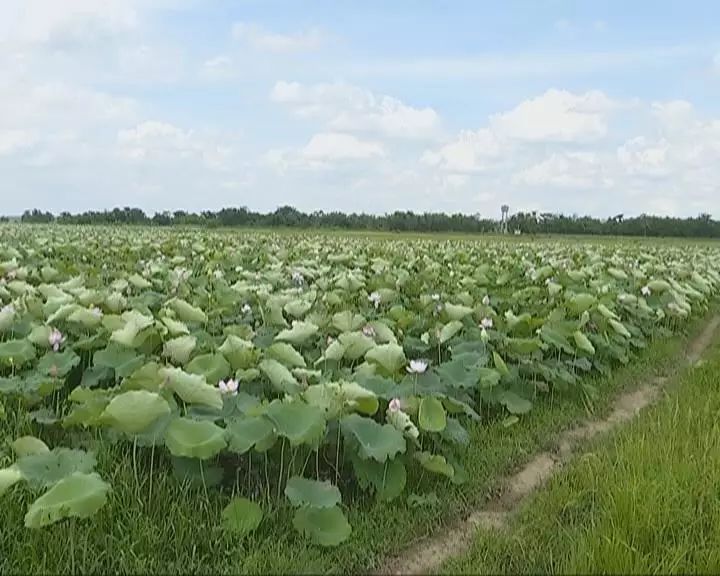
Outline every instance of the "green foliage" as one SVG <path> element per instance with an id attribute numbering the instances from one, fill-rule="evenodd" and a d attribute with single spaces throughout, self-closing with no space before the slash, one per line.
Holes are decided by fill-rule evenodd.
<path id="1" fill-rule="evenodd" d="M 297 507 L 295 527 L 321 545 L 346 538 L 339 493 L 358 485 L 382 501 L 397 499 L 426 471 L 439 475 L 437 481 L 463 481 L 462 451 L 470 441 L 467 427 L 471 420 L 522 424 L 526 415 L 546 394 L 591 396 L 587 379 L 627 363 L 656 336 L 682 331 L 690 317 L 703 311 L 720 291 L 720 252 L 715 248 L 666 245 L 533 243 L 417 242 L 379 242 L 358 238 L 248 234 L 230 235 L 194 230 L 181 231 L 53 228 L 38 230 L 13 226 L 1 228 L 0 269 L 16 276 L 0 285 L 0 396 L 8 410 L 19 410 L 33 427 L 54 426 L 57 433 L 84 442 L 105 441 L 131 447 L 134 466 L 163 463 L 154 473 L 167 474 L 169 466 L 148 449 L 169 452 L 176 477 L 204 487 L 229 483 L 232 473 L 239 489 L 261 486 L 268 499 L 286 494 Z M 91 455 L 62 448 L 44 450 L 42 442 L 24 438 L 14 442 L 18 460 L 2 469 L 0 486 L 6 491 L 24 478 L 31 489 L 50 488 L 74 473 L 91 474 L 94 464 Z M 335 479 L 328 495 L 302 476 Z M 61 332 L 60 344 L 53 350 L 54 330 Z M 326 513 L 312 511 L 324 501 Z"/>
<path id="2" fill-rule="evenodd" d="M 238 497 L 233 499 L 223 510 L 222 515 L 222 524 L 223 528 L 235 536 L 244 536 L 253 532 L 258 528 L 263 518 L 263 514 L 262 510 L 258 504 L 247 499 Z"/>

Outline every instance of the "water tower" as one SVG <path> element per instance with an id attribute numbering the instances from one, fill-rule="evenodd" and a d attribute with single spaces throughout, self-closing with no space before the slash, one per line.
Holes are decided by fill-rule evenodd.
<path id="1" fill-rule="evenodd" d="M 508 221 L 509 205 L 501 205 L 501 213 L 500 232 L 505 235 L 508 231 Z"/>

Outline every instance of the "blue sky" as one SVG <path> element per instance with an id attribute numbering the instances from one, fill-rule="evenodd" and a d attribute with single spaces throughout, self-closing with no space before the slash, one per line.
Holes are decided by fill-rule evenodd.
<path id="1" fill-rule="evenodd" d="M 383 212 L 399 209 L 496 213 L 506 201 L 513 210 L 535 210 L 600 215 L 652 213 L 690 215 L 705 211 L 720 217 L 720 8 L 715 1 L 648 2 L 538 0 L 497 2 L 451 1 L 146 0 L 8 0 L 0 6 L 0 152 L 0 212 L 14 214 L 31 207 L 75 211 L 133 205 L 151 212 L 166 209 L 203 210 L 238 204 L 265 211 L 287 203 L 302 209 Z"/>

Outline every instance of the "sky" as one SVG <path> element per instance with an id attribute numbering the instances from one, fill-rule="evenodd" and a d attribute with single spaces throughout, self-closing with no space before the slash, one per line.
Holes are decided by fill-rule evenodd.
<path id="1" fill-rule="evenodd" d="M 514 212 L 533 210 L 597 216 L 652 214 L 693 216 L 705 211 L 720 219 L 720 6 L 717 1 L 453 0 L 0 0 L 0 213 L 13 215 L 29 208 L 75 212 L 136 205 L 150 213 L 166 210 L 214 210 L 231 205 L 267 212 L 286 204 L 302 210 L 384 213 L 396 210 L 461 212 L 496 217 L 504 203 Z"/>

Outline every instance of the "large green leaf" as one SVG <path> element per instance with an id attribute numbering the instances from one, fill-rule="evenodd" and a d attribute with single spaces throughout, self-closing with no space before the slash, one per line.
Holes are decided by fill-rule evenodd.
<path id="1" fill-rule="evenodd" d="M 207 316 L 203 310 L 179 298 L 174 298 L 167 303 L 167 306 L 173 310 L 181 321 L 203 324 L 207 322 Z"/>
<path id="2" fill-rule="evenodd" d="M 304 478 L 297 476 L 293 476 L 287 482 L 284 493 L 293 505 L 297 507 L 303 506 L 307 506 L 315 508 L 330 508 L 341 503 L 341 495 L 339 489 L 328 481 L 320 481 Z"/>
<path id="3" fill-rule="evenodd" d="M 131 310 L 122 314 L 122 318 L 125 322 L 123 326 L 113 331 L 110 337 L 110 340 L 129 348 L 136 348 L 142 343 L 143 339 L 139 337 L 140 333 L 154 324 L 154 320 L 152 316 L 147 316 L 135 310 Z"/>
<path id="4" fill-rule="evenodd" d="M 315 544 L 326 547 L 337 546 L 347 539 L 351 533 L 351 528 L 340 508 L 335 506 L 330 508 L 320 508 L 302 507 L 297 510 L 293 519 L 293 525 L 297 531 L 307 537 Z"/>
<path id="5" fill-rule="evenodd" d="M 75 367 L 80 363 L 80 358 L 73 350 L 69 349 L 62 352 L 49 352 L 40 359 L 37 366 L 38 371 L 43 374 L 61 378 L 65 376 Z"/>
<path id="6" fill-rule="evenodd" d="M 17 457 L 21 457 L 30 455 L 47 453 L 50 451 L 47 445 L 41 440 L 32 436 L 23 436 L 18 438 L 12 443 L 12 447 Z"/>
<path id="7" fill-rule="evenodd" d="M 276 340 L 281 341 L 289 342 L 296 345 L 301 345 L 317 334 L 319 328 L 315 324 L 308 322 L 292 321 L 292 329 L 283 330 L 276 336 Z"/>
<path id="8" fill-rule="evenodd" d="M 369 418 L 363 417 L 357 414 L 350 414 L 341 419 L 341 428 L 345 436 L 358 442 L 360 455 L 364 458 L 372 458 L 380 463 L 395 457 L 399 453 L 404 453 L 406 449 L 406 443 L 402 433 L 390 424 L 381 425 Z"/>
<path id="9" fill-rule="evenodd" d="M 451 321 L 458 321 L 469 315 L 473 313 L 473 309 L 467 306 L 462 305 L 458 305 L 447 303 L 444 307 L 446 313 L 448 317 Z"/>
<path id="10" fill-rule="evenodd" d="M 217 487 L 221 485 L 224 477 L 224 469 L 220 466 L 215 465 L 199 459 L 175 456 L 171 456 L 172 468 L 173 475 L 177 480 L 181 484 L 204 489 Z"/>
<path id="11" fill-rule="evenodd" d="M 260 363 L 259 368 L 262 373 L 266 376 L 272 385 L 278 392 L 290 394 L 295 394 L 299 393 L 301 389 L 299 384 L 290 371 L 278 361 L 270 358 L 266 358 Z"/>
<path id="12" fill-rule="evenodd" d="M 48 487 L 77 472 L 82 473 L 91 473 L 96 465 L 96 459 L 91 453 L 62 447 L 57 447 L 48 452 L 43 452 L 32 454 L 19 458 L 15 465 L 22 475 L 32 486 L 41 487 Z"/>
<path id="13" fill-rule="evenodd" d="M 266 352 L 267 356 L 278 361 L 288 368 L 300 367 L 302 368 L 306 367 L 306 362 L 302 355 L 290 344 L 283 342 L 276 342 L 269 347 Z"/>
<path id="14" fill-rule="evenodd" d="M 257 352 L 254 347 L 253 343 L 234 334 L 229 334 L 224 342 L 218 349 L 230 363 L 233 370 L 246 369 L 254 366 L 257 360 Z"/>
<path id="15" fill-rule="evenodd" d="M 611 318 L 612 319 L 608 319 L 608 322 L 615 332 L 627 338 L 631 338 L 632 336 L 630 332 L 627 329 L 621 322 Z"/>
<path id="16" fill-rule="evenodd" d="M 399 457 L 382 463 L 370 459 L 365 460 L 356 455 L 351 456 L 356 478 L 362 487 L 374 490 L 379 500 L 384 501 L 390 501 L 398 497 L 403 491 L 406 485 L 407 475 L 405 466 Z"/>
<path id="17" fill-rule="evenodd" d="M 258 504 L 245 498 L 237 497 L 232 500 L 223 510 L 221 518 L 223 528 L 234 535 L 242 537 L 255 531 L 259 526 L 263 518 L 263 514 L 262 510 Z"/>
<path id="18" fill-rule="evenodd" d="M 573 348 L 570 344 L 566 336 L 559 332 L 558 330 L 546 325 L 544 325 L 541 329 L 540 335 L 543 340 L 549 344 L 569 354 L 573 354 L 574 352 Z"/>
<path id="19" fill-rule="evenodd" d="M 594 347 L 588 338 L 580 331 L 576 331 L 573 335 L 575 343 L 578 349 L 582 350 L 591 355 L 594 355 L 596 351 Z"/>
<path id="20" fill-rule="evenodd" d="M 143 364 L 143 358 L 134 350 L 115 343 L 110 343 L 106 348 L 96 351 L 93 355 L 93 362 L 94 366 L 99 368 L 103 367 L 113 369 L 118 377 L 123 377 L 128 376 Z"/>
<path id="21" fill-rule="evenodd" d="M 186 335 L 177 337 L 166 342 L 164 345 L 163 355 L 170 358 L 174 363 L 182 365 L 188 362 L 189 358 L 196 346 L 197 340 L 194 336 Z"/>
<path id="22" fill-rule="evenodd" d="M 445 410 L 441 402 L 437 399 L 433 397 L 423 397 L 420 402 L 418 416 L 418 422 L 421 429 L 430 432 L 440 432 L 445 429 L 447 420 Z"/>
<path id="23" fill-rule="evenodd" d="M 167 388 L 178 394 L 183 401 L 190 404 L 202 404 L 218 410 L 222 410 L 223 404 L 221 393 L 219 389 L 208 384 L 202 375 L 194 374 L 189 374 L 181 369 L 177 368 L 166 367 L 160 369 L 158 373 L 166 384 Z"/>
<path id="24" fill-rule="evenodd" d="M 365 354 L 365 359 L 381 366 L 389 373 L 394 373 L 401 369 L 406 363 L 406 358 L 402 347 L 394 343 L 389 343 L 374 347 Z"/>
<path id="25" fill-rule="evenodd" d="M 498 401 L 505 406 L 510 413 L 515 414 L 524 414 L 530 411 L 532 407 L 532 403 L 527 399 L 520 396 L 516 393 L 510 390 L 502 390 L 498 396 Z"/>
<path id="26" fill-rule="evenodd" d="M 187 372 L 204 376 L 208 382 L 215 383 L 226 378 L 231 373 L 231 366 L 222 354 L 213 354 L 211 353 L 197 356 L 190 361 L 185 368 Z"/>
<path id="27" fill-rule="evenodd" d="M 343 357 L 351 361 L 357 360 L 363 357 L 368 350 L 376 346 L 374 340 L 360 332 L 347 332 L 342 334 L 337 338 L 344 349 Z"/>
<path id="28" fill-rule="evenodd" d="M 175 418 L 166 428 L 164 436 L 166 445 L 172 455 L 207 460 L 218 453 L 226 447 L 225 431 L 210 421 L 197 421 L 186 418 Z"/>
<path id="29" fill-rule="evenodd" d="M 0 497 L 14 485 L 23 479 L 23 475 L 16 466 L 11 466 L 7 468 L 0 469 Z"/>
<path id="30" fill-rule="evenodd" d="M 334 314 L 331 321 L 332 326 L 342 333 L 355 331 L 360 329 L 365 324 L 366 320 L 362 315 L 354 313 L 351 311 L 348 310 Z"/>
<path id="31" fill-rule="evenodd" d="M 136 370 L 129 376 L 124 379 L 121 386 L 123 390 L 146 390 L 152 392 L 156 392 L 160 390 L 160 385 L 164 382 L 164 378 L 160 374 L 160 366 L 155 362 L 149 362 Z"/>
<path id="32" fill-rule="evenodd" d="M 445 343 L 458 333 L 463 328 L 463 324 L 458 320 L 453 320 L 444 325 L 439 334 L 439 343 Z"/>
<path id="33" fill-rule="evenodd" d="M 156 393 L 143 390 L 135 390 L 120 394 L 112 399 L 100 417 L 103 422 L 128 434 L 137 434 L 145 430 L 158 419 L 170 414 L 171 409 L 165 398 Z"/>
<path id="34" fill-rule="evenodd" d="M 36 353 L 34 346 L 27 340 L 10 340 L 0 344 L 0 362 L 8 365 L 21 366 L 35 359 Z"/>
<path id="35" fill-rule="evenodd" d="M 316 446 L 325 431 L 326 424 L 324 411 L 320 408 L 300 401 L 286 402 L 275 400 L 269 405 L 265 414 L 273 424 L 276 432 L 279 436 L 287 438 L 293 446 L 304 444 Z"/>
<path id="36" fill-rule="evenodd" d="M 39 528 L 70 517 L 86 518 L 94 515 L 106 502 L 110 486 L 100 478 L 98 474 L 74 473 L 58 482 L 47 492 L 31 504 L 25 517 L 25 527 L 30 528 Z"/>
<path id="37" fill-rule="evenodd" d="M 251 416 L 241 419 L 235 419 L 230 422 L 226 430 L 226 436 L 228 440 L 228 449 L 239 454 L 243 454 L 251 449 L 255 444 L 266 442 L 275 436 L 273 424 L 266 418 L 259 416 Z"/>
<path id="38" fill-rule="evenodd" d="M 415 459 L 421 464 L 421 466 L 431 472 L 443 475 L 452 478 L 455 472 L 453 466 L 446 461 L 445 456 L 430 454 L 432 453 L 424 451 L 422 452 L 416 452 L 414 455 Z"/>

